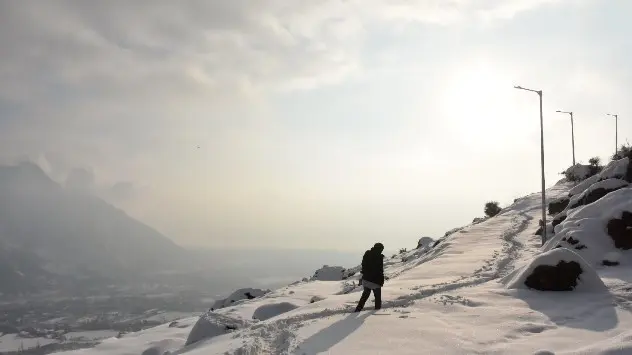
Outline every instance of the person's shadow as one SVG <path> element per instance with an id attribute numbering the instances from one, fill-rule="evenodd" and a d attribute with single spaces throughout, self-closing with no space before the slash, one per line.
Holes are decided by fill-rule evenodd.
<path id="1" fill-rule="evenodd" d="M 373 314 L 376 311 L 370 311 L 368 312 L 362 312 L 362 316 L 357 313 L 353 313 L 325 328 L 319 331 L 310 337 L 306 339 L 299 345 L 295 351 L 295 354 L 300 355 L 311 355 L 326 352 L 332 347 L 341 341 L 359 328 L 369 315 Z"/>

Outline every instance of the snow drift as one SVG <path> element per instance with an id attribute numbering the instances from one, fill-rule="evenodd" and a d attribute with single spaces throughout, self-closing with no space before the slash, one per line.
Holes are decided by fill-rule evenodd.
<path id="1" fill-rule="evenodd" d="M 240 301 L 252 299 L 256 298 L 261 297 L 270 292 L 270 290 L 266 290 L 251 288 L 243 288 L 235 291 L 228 297 L 224 299 L 217 300 L 212 307 L 211 310 L 215 310 L 230 306 L 240 302 Z"/>
<path id="2" fill-rule="evenodd" d="M 248 323 L 241 319 L 232 318 L 227 316 L 210 311 L 200 317 L 191 330 L 185 344 L 185 346 L 207 339 L 220 335 L 225 334 L 244 327 L 248 325 Z"/>

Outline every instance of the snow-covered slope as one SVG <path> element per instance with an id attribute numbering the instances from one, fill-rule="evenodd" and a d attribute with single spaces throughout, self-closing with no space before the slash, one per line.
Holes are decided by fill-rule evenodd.
<path id="1" fill-rule="evenodd" d="M 387 280 L 382 292 L 384 309 L 374 312 L 370 299 L 363 313 L 351 313 L 360 295 L 358 268 L 344 270 L 342 280 L 324 281 L 312 277 L 252 299 L 240 300 L 238 304 L 211 311 L 199 318 L 185 319 L 170 328 L 166 325 L 116 339 L 110 339 L 92 349 L 69 352 L 75 354 L 243 354 L 579 354 L 632 354 L 632 306 L 630 256 L 626 250 L 617 249 L 605 231 L 611 218 L 621 218 L 627 224 L 622 211 L 632 211 L 629 187 L 623 187 L 587 205 L 566 211 L 568 219 L 549 243 L 540 249 L 540 237 L 536 235 L 540 213 L 540 194 L 533 194 L 520 199 L 493 218 L 455 230 L 428 246 L 385 258 Z M 590 227 L 602 231 L 593 236 L 601 241 L 591 241 L 597 251 L 578 250 L 561 243 L 562 237 L 582 223 L 581 218 L 593 218 L 603 223 L 591 222 Z M 573 185 L 561 184 L 548 190 L 547 198 L 551 201 L 567 196 Z M 564 282 L 571 291 L 537 291 L 527 285 L 549 285 Z M 616 266 L 606 266 L 596 262 L 602 258 L 612 259 L 613 252 L 620 263 Z M 209 332 L 198 332 L 206 326 Z"/>

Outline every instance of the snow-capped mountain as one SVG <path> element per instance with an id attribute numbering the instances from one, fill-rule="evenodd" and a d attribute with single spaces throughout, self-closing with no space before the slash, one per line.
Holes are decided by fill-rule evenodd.
<path id="1" fill-rule="evenodd" d="M 158 232 L 130 217 L 122 211 L 91 195 L 67 189 L 52 180 L 35 164 L 23 163 L 15 166 L 0 166 L 0 276 L 0 293 L 8 293 L 16 291 L 25 291 L 63 284 L 71 278 L 82 279 L 86 282 L 110 282 L 117 279 L 132 279 L 140 274 L 180 267 L 187 264 L 186 251 Z"/>
<path id="2" fill-rule="evenodd" d="M 612 162 L 601 172 L 580 182 L 562 181 L 547 190 L 550 217 L 546 226 L 550 240 L 541 247 L 540 233 L 541 194 L 537 193 L 518 199 L 495 216 L 451 231 L 431 244 L 427 238 L 418 248 L 385 258 L 386 283 L 382 289 L 383 309 L 375 312 L 369 302 L 364 312 L 352 313 L 362 289 L 358 284 L 359 268 L 324 267 L 306 278 L 274 291 L 250 289 L 237 290 L 225 300 L 217 301 L 212 309 L 198 317 L 187 318 L 140 332 L 106 340 L 94 348 L 70 352 L 66 354 L 300 354 L 628 354 L 632 353 L 632 253 L 632 188 L 628 187 L 632 165 L 627 158 Z"/>

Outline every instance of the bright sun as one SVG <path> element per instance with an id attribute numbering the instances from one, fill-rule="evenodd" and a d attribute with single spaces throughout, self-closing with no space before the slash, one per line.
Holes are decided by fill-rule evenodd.
<path id="1" fill-rule="evenodd" d="M 486 61 L 479 61 L 474 63 L 461 66 L 450 76 L 446 79 L 445 84 L 440 92 L 441 112 L 444 119 L 448 120 L 456 131 L 466 140 L 483 144 L 491 141 L 485 138 L 496 137 L 500 130 L 505 130 L 507 125 L 511 123 L 507 113 L 511 112 L 510 99 L 512 84 L 507 75 L 493 63 Z"/>

